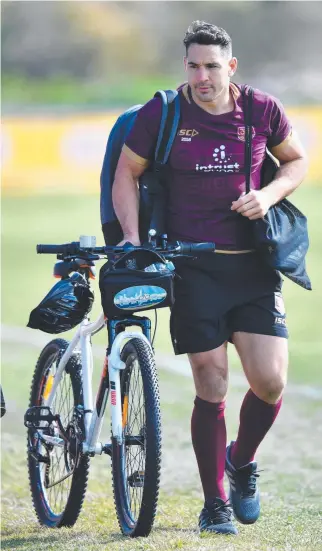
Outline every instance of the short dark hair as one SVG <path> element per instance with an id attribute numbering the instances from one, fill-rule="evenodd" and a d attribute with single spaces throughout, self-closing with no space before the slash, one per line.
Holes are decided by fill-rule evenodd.
<path id="1" fill-rule="evenodd" d="M 209 45 L 217 45 L 230 56 L 232 55 L 232 39 L 224 29 L 203 21 L 195 20 L 187 29 L 183 42 L 186 48 L 186 53 L 188 53 L 189 46 L 192 44 Z"/>

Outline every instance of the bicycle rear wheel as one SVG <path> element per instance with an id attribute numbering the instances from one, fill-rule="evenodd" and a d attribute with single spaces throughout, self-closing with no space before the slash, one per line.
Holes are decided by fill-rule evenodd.
<path id="1" fill-rule="evenodd" d="M 56 422 L 46 425 L 43 421 L 40 431 L 33 428 L 28 428 L 28 467 L 31 493 L 36 514 L 40 523 L 49 527 L 71 526 L 76 522 L 82 506 L 86 490 L 89 466 L 89 457 L 81 455 L 79 444 L 80 440 L 80 423 L 75 415 L 77 406 L 83 407 L 83 397 L 80 358 L 76 355 L 72 355 L 66 366 L 56 391 L 52 405 L 50 409 L 53 415 L 58 414 L 63 427 L 68 436 L 68 440 L 62 448 L 42 441 L 39 435 L 43 434 L 54 437 L 60 436 Z M 30 407 L 36 406 L 40 409 L 50 392 L 59 362 L 68 345 L 67 341 L 60 339 L 55 339 L 47 344 L 41 353 L 36 366 L 31 388 Z"/>
<path id="2" fill-rule="evenodd" d="M 156 513 L 160 479 L 161 457 L 161 420 L 158 382 L 154 358 L 148 345 L 140 339 L 136 338 L 130 340 L 123 348 L 121 356 L 126 365 L 125 369 L 121 373 L 121 388 L 123 431 L 124 439 L 123 444 L 119 445 L 116 439 L 112 436 L 112 463 L 114 498 L 119 525 L 123 534 L 131 537 L 146 536 L 150 533 Z"/>
<path id="3" fill-rule="evenodd" d="M 4 397 L 2 387 L 0 384 L 1 394 L 1 412 L 0 417 L 4 417 L 3 416 L 6 412 L 6 406 Z"/>

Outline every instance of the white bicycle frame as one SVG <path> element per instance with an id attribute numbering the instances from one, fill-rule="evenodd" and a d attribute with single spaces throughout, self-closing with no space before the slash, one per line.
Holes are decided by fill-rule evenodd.
<path id="1" fill-rule="evenodd" d="M 82 449 L 83 453 L 92 455 L 102 454 L 104 445 L 98 441 L 103 423 L 103 419 L 110 389 L 110 395 L 112 434 L 119 444 L 123 444 L 122 410 L 120 384 L 120 371 L 125 368 L 125 364 L 121 359 L 121 352 L 124 342 L 133 338 L 138 338 L 147 343 L 153 354 L 151 344 L 142 332 L 124 331 L 118 334 L 113 342 L 109 356 L 105 359 L 102 378 L 108 369 L 109 376 L 109 387 L 105 391 L 99 415 L 93 401 L 92 381 L 93 369 L 93 357 L 90 336 L 105 327 L 106 321 L 103 312 L 95 322 L 90 323 L 88 319 L 84 319 L 79 326 L 76 333 L 62 357 L 59 363 L 50 392 L 43 405 L 51 408 L 55 394 L 64 372 L 65 367 L 75 350 L 79 353 L 79 348 L 81 358 L 84 414 L 85 438 Z M 64 447 L 64 438 L 49 436 L 42 433 L 42 439 L 49 443 L 60 447 Z M 98 389 L 96 399 L 100 390 Z"/>

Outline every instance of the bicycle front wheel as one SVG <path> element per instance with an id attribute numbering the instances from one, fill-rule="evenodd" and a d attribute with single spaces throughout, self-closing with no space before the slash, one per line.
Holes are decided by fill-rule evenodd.
<path id="1" fill-rule="evenodd" d="M 59 415 L 61 423 L 68 437 L 68 441 L 61 447 L 48 443 L 41 439 L 41 435 L 45 434 L 54 438 L 60 436 L 56 422 L 52 423 L 37 430 L 33 428 L 28 428 L 28 467 L 31 493 L 36 514 L 40 523 L 49 527 L 72 526 L 76 521 L 80 512 L 86 491 L 89 466 L 89 458 L 81 454 L 80 445 L 81 437 L 79 424 L 76 414 L 76 408 L 83 408 L 83 396 L 81 370 L 81 362 L 77 354 L 71 356 L 66 365 L 52 402 L 51 411 L 53 415 Z M 55 339 L 47 344 L 41 353 L 36 366 L 31 389 L 30 408 L 36 407 L 40 410 L 51 390 L 59 362 L 68 345 L 67 341 L 60 339 Z"/>
<path id="2" fill-rule="evenodd" d="M 161 420 L 158 382 L 154 358 L 148 345 L 140 339 L 134 337 L 124 347 L 121 355 L 126 367 L 121 373 L 122 418 L 123 428 L 123 444 L 119 445 L 116 439 L 112 436 L 112 463 L 114 498 L 119 525 L 123 534 L 131 537 L 146 536 L 150 533 L 156 513 L 160 479 L 161 457 Z"/>

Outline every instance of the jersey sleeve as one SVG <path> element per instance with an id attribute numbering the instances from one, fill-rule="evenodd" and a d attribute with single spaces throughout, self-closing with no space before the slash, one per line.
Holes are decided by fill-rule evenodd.
<path id="1" fill-rule="evenodd" d="M 130 157 L 142 165 L 147 165 L 149 161 L 153 160 L 158 137 L 162 109 L 161 98 L 157 97 L 152 99 L 139 110 L 137 117 L 123 147 L 123 151 Z"/>
<path id="2" fill-rule="evenodd" d="M 275 148 L 283 142 L 291 137 L 292 127 L 290 122 L 286 114 L 283 105 L 278 99 L 271 97 L 272 105 L 270 116 L 269 127 L 269 134 L 267 143 L 267 147 L 270 149 Z"/>

